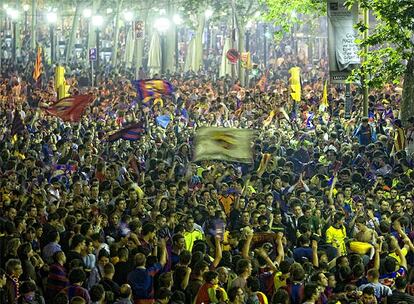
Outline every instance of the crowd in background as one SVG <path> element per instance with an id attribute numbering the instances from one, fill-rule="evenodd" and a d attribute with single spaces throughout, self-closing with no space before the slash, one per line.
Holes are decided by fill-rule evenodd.
<path id="1" fill-rule="evenodd" d="M 67 82 L 71 84 L 70 95 L 93 93 L 95 100 L 78 123 L 67 123 L 41 110 L 57 100 L 51 71 L 44 73 L 40 89 L 31 80 L 31 70 L 10 67 L 3 70 L 0 86 L 0 204 L 0 303 L 162 303 L 188 304 L 227 303 L 365 303 L 414 303 L 413 275 L 414 189 L 413 178 L 414 117 L 404 126 L 398 118 L 402 91 L 394 84 L 372 92 L 369 98 L 369 117 L 362 117 L 362 97 L 358 87 L 352 87 L 351 118 L 345 119 L 345 91 L 339 86 L 331 86 L 327 95 L 328 106 L 321 104 L 327 65 L 323 58 L 315 67 L 285 56 L 260 85 L 252 84 L 246 89 L 230 77 L 216 78 L 206 72 L 158 76 L 169 80 L 175 88 L 173 95 L 160 97 L 148 102 L 139 101 L 132 85 L 133 73 L 126 70 L 101 74 L 95 87 L 82 87 L 79 82 L 84 70 L 68 65 Z M 255 129 L 252 162 L 247 164 L 213 161 L 193 162 L 194 133 L 203 125 Z M 108 142 L 108 135 L 134 122 L 140 122 L 146 131 L 139 140 Z M 302 102 L 293 102 L 288 86 L 289 70 L 293 66 L 302 67 Z M 24 131 L 12 136 L 11 131 L 15 115 L 22 116 Z M 157 117 L 166 115 L 171 118 L 166 128 L 158 124 Z"/>

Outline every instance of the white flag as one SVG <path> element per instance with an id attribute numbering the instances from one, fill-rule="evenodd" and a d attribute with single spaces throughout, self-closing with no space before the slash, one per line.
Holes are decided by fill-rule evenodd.
<path id="1" fill-rule="evenodd" d="M 253 161 L 252 148 L 251 150 L 252 145 L 253 131 L 248 129 L 221 128 L 213 127 L 198 128 L 195 140 L 195 146 L 194 161 L 207 160 L 218 160 L 248 163 L 252 163 Z"/>

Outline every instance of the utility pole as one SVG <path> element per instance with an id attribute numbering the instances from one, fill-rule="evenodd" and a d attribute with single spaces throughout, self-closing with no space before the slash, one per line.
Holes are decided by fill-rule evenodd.
<path id="1" fill-rule="evenodd" d="M 2 40 L 3 34 L 2 35 L 3 27 L 3 10 L 0 9 L 0 77 L 2 73 L 2 52 L 1 47 L 3 43 L 3 38 Z"/>
<path id="2" fill-rule="evenodd" d="M 265 22 L 263 25 L 263 30 L 264 32 L 263 37 L 264 41 L 263 46 L 264 65 L 264 70 L 268 69 L 267 68 L 267 25 Z"/>
<path id="3" fill-rule="evenodd" d="M 37 8 L 37 0 L 32 0 L 31 5 L 31 46 L 32 50 L 35 50 L 36 48 L 36 30 Z"/>
<path id="4" fill-rule="evenodd" d="M 236 1 L 232 0 L 232 20 L 231 37 L 231 48 L 234 49 L 235 45 L 235 2 Z M 233 82 L 235 81 L 235 71 L 236 65 L 232 63 L 231 74 Z"/>
<path id="5" fill-rule="evenodd" d="M 368 102 L 369 88 L 367 83 L 368 81 L 368 76 L 364 70 L 364 72 L 365 76 L 363 82 L 363 116 L 366 117 L 368 116 Z M 365 32 L 364 30 L 363 36 L 364 40 L 368 39 L 369 35 L 369 10 L 368 8 L 364 8 L 364 20 Z M 365 62 L 367 59 L 367 54 L 369 50 L 368 44 L 364 47 L 364 51 L 365 55 L 363 59 Z"/>

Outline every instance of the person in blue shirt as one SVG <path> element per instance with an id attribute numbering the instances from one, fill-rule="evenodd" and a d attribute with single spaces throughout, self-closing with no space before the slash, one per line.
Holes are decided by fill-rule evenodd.
<path id="1" fill-rule="evenodd" d="M 359 143 L 362 145 L 366 146 L 370 144 L 371 143 L 375 142 L 376 138 L 376 134 L 374 130 L 370 124 L 369 126 L 369 120 L 367 117 L 363 117 L 361 121 L 361 123 L 354 133 L 354 136 L 358 137 Z"/>
<path id="2" fill-rule="evenodd" d="M 160 245 L 161 255 L 158 263 L 156 263 L 149 267 L 146 267 L 146 256 L 142 253 L 137 253 L 134 258 L 135 262 L 136 268 L 128 274 L 127 280 L 130 285 L 132 289 L 133 297 L 135 303 L 147 303 L 154 299 L 154 279 L 155 275 L 161 271 L 165 265 L 167 261 L 167 256 L 166 245 L 165 240 L 161 240 Z"/>

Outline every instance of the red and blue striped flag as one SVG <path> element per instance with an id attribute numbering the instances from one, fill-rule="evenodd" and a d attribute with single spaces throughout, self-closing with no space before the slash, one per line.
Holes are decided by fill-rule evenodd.
<path id="1" fill-rule="evenodd" d="M 120 139 L 128 140 L 132 141 L 139 140 L 145 132 L 145 130 L 139 123 L 135 123 L 133 124 L 128 126 L 108 136 L 107 141 L 109 142 L 113 142 Z"/>
<path id="2" fill-rule="evenodd" d="M 44 110 L 51 115 L 60 117 L 62 120 L 66 121 L 75 122 L 79 121 L 88 105 L 91 104 L 95 97 L 91 95 L 78 95 L 76 96 L 72 96 L 64 98 Z"/>
<path id="3" fill-rule="evenodd" d="M 174 90 L 172 84 L 167 81 L 163 80 L 155 79 L 151 79 L 147 80 L 136 80 L 131 82 L 135 87 L 137 91 L 139 98 L 145 102 L 158 97 L 162 95 L 171 95 Z"/>

